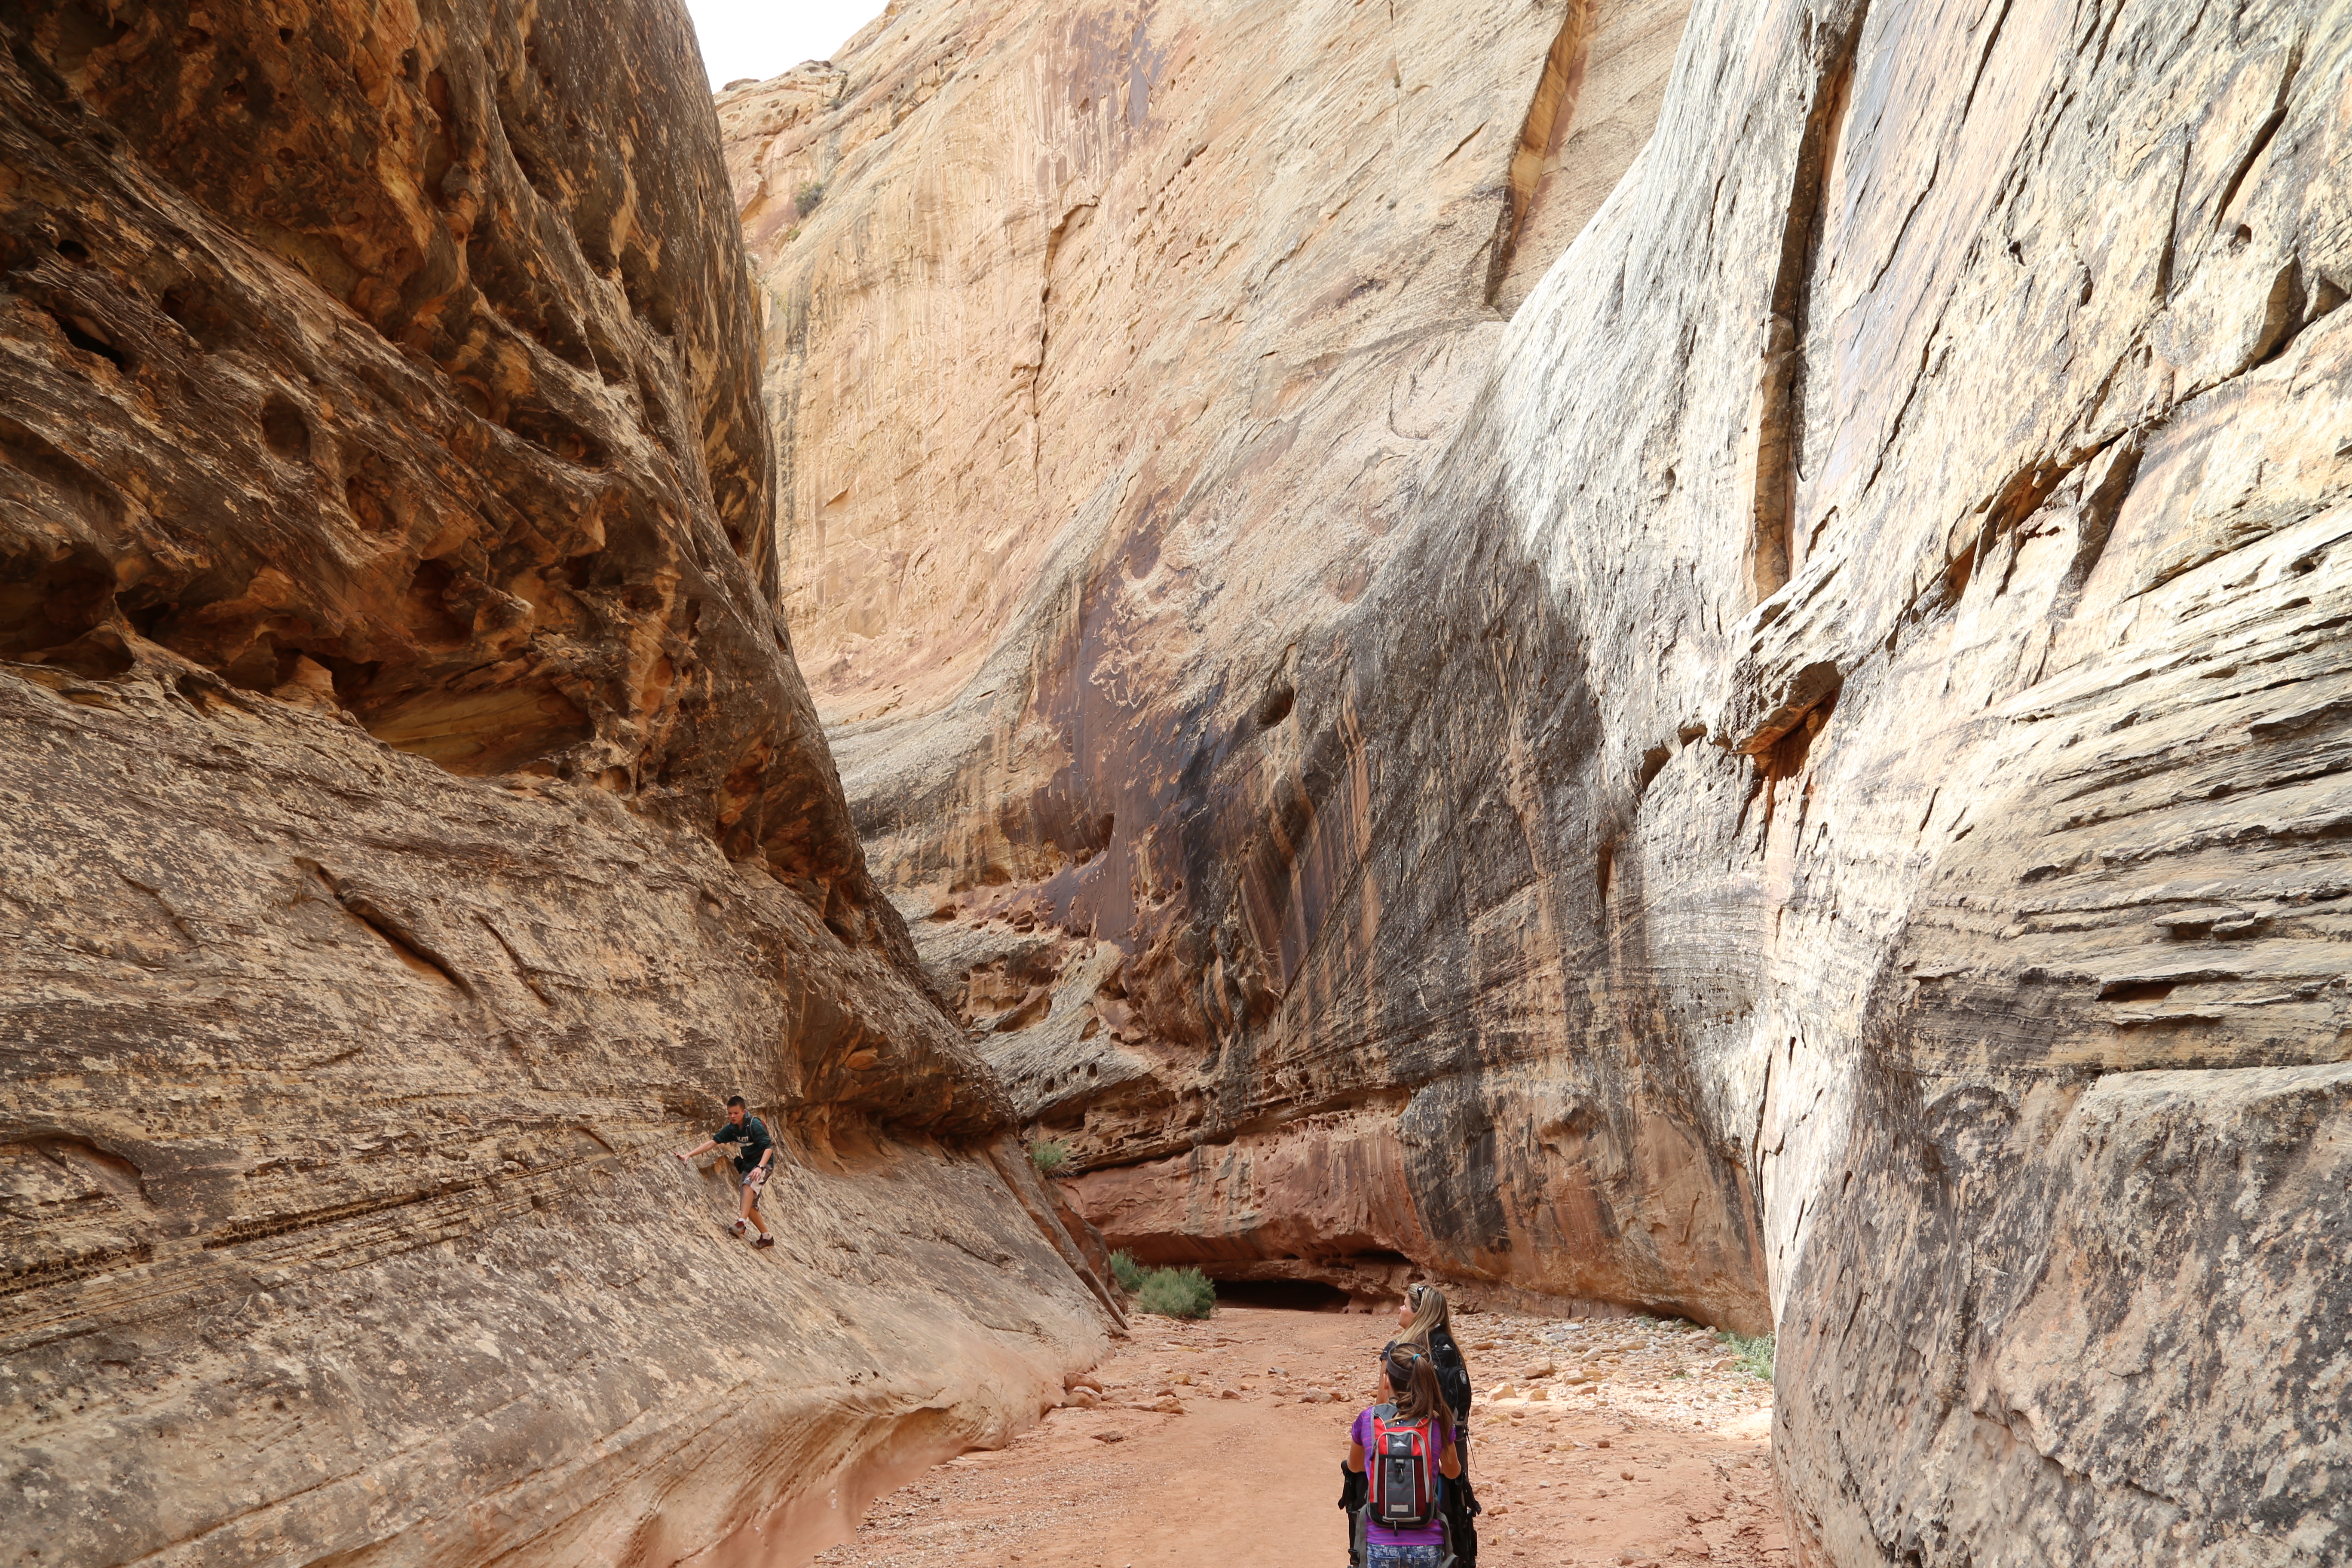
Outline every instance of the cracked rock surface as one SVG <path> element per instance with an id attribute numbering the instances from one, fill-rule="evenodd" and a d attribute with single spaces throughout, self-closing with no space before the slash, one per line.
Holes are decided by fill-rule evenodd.
<path id="1" fill-rule="evenodd" d="M 1513 309 L 1523 150 L 1565 32 L 1610 12 L 1468 6 L 1434 19 L 1335 5 L 1192 10 L 906 5 L 827 65 L 723 100 L 737 189 L 770 294 L 771 385 L 789 483 L 784 574 L 868 852 L 1034 1131 L 1071 1145 L 1081 1203 L 1115 1244 L 1233 1276 L 1306 1274 L 1373 1295 L 1418 1266 L 1493 1293 L 1597 1299 L 1780 1333 L 1775 1454 L 1796 1551 L 1811 1563 L 2326 1564 L 2347 1554 L 2352 1082 L 2344 1046 L 2352 466 L 2350 13 L 2343 6 L 1701 5 L 1692 6 L 1647 142 Z M 880 352 L 887 322 L 927 313 L 938 354 L 903 363 Z"/>
<path id="2" fill-rule="evenodd" d="M 771 441 L 758 411 L 753 313 L 703 79 L 677 6 L 437 2 L 418 7 L 20 5 L 0 18 L 0 1531 L 15 1562 L 87 1564 L 751 1563 L 819 1546 L 909 1470 L 1031 1422 L 1115 1321 L 1080 1249 L 1091 1242 L 1008 1141 L 1009 1107 L 929 988 L 894 908 L 875 890 L 774 603 Z M 732 1239 L 733 1173 L 677 1164 L 740 1091 L 780 1134 L 772 1252 Z"/>

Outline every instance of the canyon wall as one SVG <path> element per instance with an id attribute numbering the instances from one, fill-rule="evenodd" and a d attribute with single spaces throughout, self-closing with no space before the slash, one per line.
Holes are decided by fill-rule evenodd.
<path id="1" fill-rule="evenodd" d="M 1012 1134 L 1012 1110 L 940 1003 L 866 865 L 775 605 L 772 445 L 759 406 L 754 307 L 700 68 L 674 3 L 91 7 L 61 0 L 0 21 L 0 1532 L 16 1562 L 87 1564 L 773 1563 L 845 1531 L 876 1487 L 1033 1418 L 1116 1318 Z M 731 1238 L 732 1173 L 670 1159 L 713 1127 L 739 1089 L 781 1134 L 770 1252 Z"/>
<path id="2" fill-rule="evenodd" d="M 1232 1278 L 1311 1275 L 1376 1295 L 1407 1272 L 1779 1331 L 1777 1468 L 1806 1560 L 1843 1564 L 2327 1564 L 2350 1552 L 2352 1070 L 2346 1066 L 2352 437 L 2352 12 L 2340 5 L 1698 3 L 1683 24 L 1605 5 L 902 4 L 833 59 L 721 98 L 730 167 L 768 298 L 768 412 L 782 443 L 782 584 L 867 852 L 1030 1126 L 1074 1149 L 1081 1203 L 1116 1242 Z M 1670 79 L 1599 96 L 1602 37 L 1680 36 Z"/>
<path id="3" fill-rule="evenodd" d="M 1360 900 L 1380 800 L 1358 696 L 1324 682 L 1382 581 L 1423 582 L 1413 500 L 1492 363 L 1506 324 L 1494 301 L 1574 233 L 1555 210 L 1615 181 L 1656 110 L 1683 12 L 1498 4 L 1459 8 L 1272 4 L 1158 9 L 1011 4 L 900 6 L 831 61 L 719 97 L 737 197 L 768 288 L 768 401 L 782 448 L 784 599 L 872 858 L 1033 1130 L 1073 1147 L 1088 1215 L 1142 1257 L 1203 1263 L 1227 1278 L 1315 1277 L 1393 1296 L 1412 1261 L 1554 1296 L 1664 1304 L 1753 1329 L 1766 1323 L 1762 1263 L 1738 1163 L 1710 1145 L 1692 1108 L 1618 1094 L 1616 1070 L 1566 1037 L 1559 953 L 1526 940 L 1510 910 L 1528 890 L 1525 858 L 1476 848 Z M 1541 1102 L 1548 1132 L 1496 1142 L 1496 1110 Z M 1417 712 L 1425 682 L 1372 701 Z M 1587 123 L 1575 83 L 1602 84 Z M 1454 974 L 1442 999 L 1410 976 Z M 1582 1245 L 1597 1224 L 1623 1244 Z"/>

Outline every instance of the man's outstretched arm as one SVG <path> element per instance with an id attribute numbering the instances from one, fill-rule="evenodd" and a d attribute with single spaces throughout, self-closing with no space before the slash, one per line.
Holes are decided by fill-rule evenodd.
<path id="1" fill-rule="evenodd" d="M 715 1141 L 707 1140 L 689 1151 L 677 1152 L 677 1157 L 683 1163 L 689 1163 L 695 1158 L 703 1153 L 716 1149 L 719 1146 Z"/>

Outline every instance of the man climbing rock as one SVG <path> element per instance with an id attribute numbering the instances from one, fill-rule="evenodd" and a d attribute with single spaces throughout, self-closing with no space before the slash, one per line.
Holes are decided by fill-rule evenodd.
<path id="1" fill-rule="evenodd" d="M 775 1147 L 761 1119 L 749 1114 L 745 1100 L 739 1094 L 727 1100 L 727 1122 L 712 1133 L 711 1138 L 691 1150 L 678 1152 L 676 1157 L 684 1164 L 722 1144 L 740 1145 L 732 1159 L 740 1178 L 740 1214 L 730 1229 L 740 1238 L 749 1226 L 758 1226 L 757 1247 L 772 1247 L 775 1239 L 767 1230 L 759 1210 L 759 1190 L 768 1176 Z"/>

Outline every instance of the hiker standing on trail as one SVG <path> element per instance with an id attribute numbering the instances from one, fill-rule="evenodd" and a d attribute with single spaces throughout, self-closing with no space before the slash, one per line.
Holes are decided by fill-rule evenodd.
<path id="1" fill-rule="evenodd" d="M 1444 1503 L 1447 1480 L 1462 1474 L 1454 1424 L 1441 1390 L 1433 1357 L 1419 1345 L 1399 1343 L 1384 1354 L 1383 1376 L 1391 1399 L 1360 1413 L 1352 1427 L 1346 1465 L 1350 1475 L 1365 1475 L 1367 1497 L 1361 1546 L 1363 1568 L 1442 1568 L 1456 1560 L 1448 1551 Z"/>
<path id="2" fill-rule="evenodd" d="M 1400 1334 L 1382 1352 L 1384 1361 L 1389 1350 L 1402 1344 L 1419 1345 L 1429 1352 L 1446 1404 L 1459 1426 L 1465 1426 L 1472 1399 L 1472 1382 L 1466 1363 L 1450 1329 L 1450 1307 L 1442 1290 L 1433 1284 L 1416 1283 L 1407 1287 L 1405 1299 L 1399 1310 Z"/>
<path id="3" fill-rule="evenodd" d="M 684 1164 L 722 1144 L 740 1145 L 732 1161 L 740 1177 L 740 1215 L 731 1226 L 732 1235 L 741 1237 L 749 1226 L 758 1226 L 757 1247 L 772 1247 L 775 1239 L 767 1230 L 759 1210 L 759 1192 L 769 1173 L 775 1148 L 762 1120 L 749 1114 L 745 1100 L 739 1094 L 727 1100 L 727 1123 L 714 1131 L 709 1139 L 691 1150 L 678 1152 L 676 1157 Z"/>
<path id="4" fill-rule="evenodd" d="M 1385 1368 L 1391 1354 L 1402 1346 L 1423 1351 L 1431 1362 L 1444 1403 L 1452 1415 L 1460 1467 L 1459 1475 L 1444 1489 L 1443 1504 L 1454 1568 L 1475 1568 L 1478 1548 L 1475 1520 L 1482 1510 L 1468 1477 L 1467 1424 L 1472 1397 L 1471 1374 L 1450 1329 L 1450 1309 L 1443 1291 L 1433 1285 L 1420 1282 L 1408 1287 L 1398 1314 L 1400 1335 L 1382 1347 L 1376 1387 L 1385 1383 Z M 1343 1493 L 1339 1506 L 1349 1515 L 1351 1563 L 1360 1568 L 1362 1554 L 1356 1526 L 1366 1503 L 1367 1478 L 1343 1469 Z"/>
<path id="5" fill-rule="evenodd" d="M 1398 1316 L 1402 1332 L 1382 1354 L 1400 1345 L 1417 1345 L 1429 1352 L 1444 1401 L 1453 1415 L 1462 1469 L 1456 1484 L 1446 1487 L 1445 1502 L 1449 1541 L 1458 1568 L 1475 1568 L 1478 1549 L 1475 1520 L 1482 1510 L 1469 1479 L 1468 1419 L 1472 1400 L 1472 1379 L 1464 1356 L 1450 1329 L 1450 1309 L 1444 1294 L 1435 1284 L 1419 1283 L 1409 1286 Z"/>

